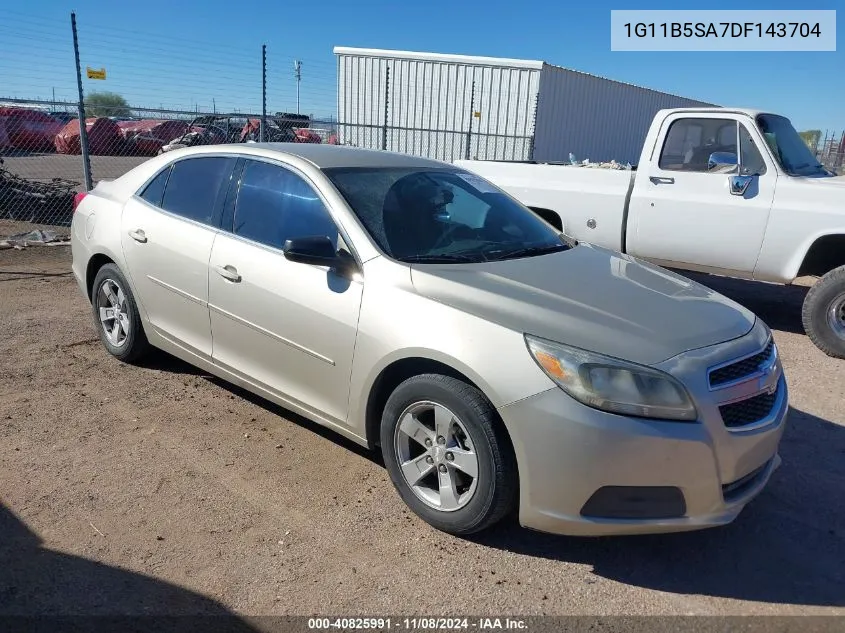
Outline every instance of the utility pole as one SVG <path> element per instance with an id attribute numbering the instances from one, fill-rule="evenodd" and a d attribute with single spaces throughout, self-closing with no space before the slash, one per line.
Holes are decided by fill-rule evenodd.
<path id="1" fill-rule="evenodd" d="M 301 74 L 301 70 L 302 62 L 298 60 L 294 60 L 294 75 L 296 79 L 297 85 L 297 114 L 300 114 L 300 92 Z"/>

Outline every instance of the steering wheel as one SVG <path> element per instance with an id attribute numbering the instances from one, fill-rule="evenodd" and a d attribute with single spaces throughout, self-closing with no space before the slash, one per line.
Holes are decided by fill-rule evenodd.
<path id="1" fill-rule="evenodd" d="M 431 249 L 433 251 L 446 245 L 447 241 L 451 242 L 456 241 L 451 237 L 458 236 L 461 231 L 468 237 L 475 237 L 477 234 L 477 230 L 460 223 L 453 223 L 438 239 Z"/>

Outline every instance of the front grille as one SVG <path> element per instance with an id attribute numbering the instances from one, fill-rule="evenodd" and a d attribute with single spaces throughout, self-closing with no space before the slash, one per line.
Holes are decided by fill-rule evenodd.
<path id="1" fill-rule="evenodd" d="M 778 390 L 770 394 L 766 393 L 760 394 L 745 400 L 725 405 L 719 407 L 720 414 L 726 427 L 731 428 L 739 427 L 755 423 L 769 415 L 776 401 L 778 394 Z"/>
<path id="2" fill-rule="evenodd" d="M 764 350 L 759 353 L 736 362 L 712 371 L 709 378 L 710 386 L 714 387 L 728 383 L 742 378 L 756 372 L 762 364 L 770 358 L 773 352 L 774 346 L 774 342 L 771 338 Z"/>

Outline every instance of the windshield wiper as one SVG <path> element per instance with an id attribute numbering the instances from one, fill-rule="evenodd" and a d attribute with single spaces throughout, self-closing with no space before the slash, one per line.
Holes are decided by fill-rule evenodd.
<path id="1" fill-rule="evenodd" d="M 400 258 L 400 261 L 408 263 L 448 263 L 461 262 L 478 263 L 480 259 L 468 255 L 454 254 L 440 254 L 438 255 L 413 255 Z"/>
<path id="2" fill-rule="evenodd" d="M 570 246 L 568 244 L 560 243 L 547 245 L 526 247 L 508 251 L 505 251 L 503 255 L 497 258 L 500 260 L 518 258 L 528 256 L 539 255 L 566 250 L 569 250 Z"/>
<path id="3" fill-rule="evenodd" d="M 799 165 L 791 167 L 792 171 L 796 171 L 804 169 L 811 167 L 816 170 L 820 169 L 824 169 L 823 165 L 819 163 L 814 164 L 810 163 L 803 163 Z"/>
<path id="4" fill-rule="evenodd" d="M 826 169 L 822 164 L 803 163 L 796 166 L 790 166 L 784 170 L 790 175 L 795 176 L 807 176 L 820 173 L 828 173 Z"/>

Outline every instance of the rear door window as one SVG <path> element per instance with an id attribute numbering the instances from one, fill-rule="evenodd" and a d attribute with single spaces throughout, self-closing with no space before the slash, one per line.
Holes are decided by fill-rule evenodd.
<path id="1" fill-rule="evenodd" d="M 147 185 L 140 194 L 140 197 L 149 203 L 157 207 L 161 206 L 164 191 L 171 169 L 169 165 L 167 168 L 163 170 L 151 181 Z"/>
<path id="2" fill-rule="evenodd" d="M 211 225 L 223 184 L 227 183 L 235 162 L 235 158 L 223 157 L 200 157 L 182 160 L 174 163 L 163 195 L 161 208 L 184 218 Z"/>

